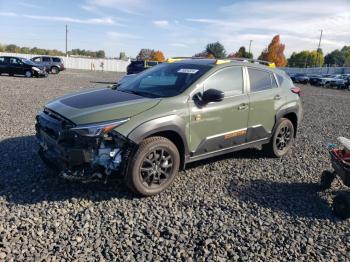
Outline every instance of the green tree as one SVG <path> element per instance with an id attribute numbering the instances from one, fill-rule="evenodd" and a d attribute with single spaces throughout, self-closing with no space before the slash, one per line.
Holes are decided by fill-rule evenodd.
<path id="1" fill-rule="evenodd" d="M 95 57 L 98 58 L 105 58 L 105 52 L 102 50 L 97 50 L 99 51 L 95 52 Z"/>
<path id="2" fill-rule="evenodd" d="M 21 47 L 20 49 L 20 53 L 27 54 L 31 53 L 30 52 L 30 48 L 26 47 Z"/>
<path id="3" fill-rule="evenodd" d="M 203 52 L 197 53 L 194 55 L 193 56 L 193 57 L 204 58 L 208 58 L 208 53 L 205 51 L 201 51 Z"/>
<path id="4" fill-rule="evenodd" d="M 127 60 L 128 59 L 125 53 L 126 52 L 120 52 L 119 57 L 120 60 Z"/>
<path id="5" fill-rule="evenodd" d="M 15 53 L 19 53 L 20 51 L 20 47 L 16 46 L 18 45 L 11 44 L 9 45 L 7 45 L 5 49 L 7 51 L 5 52 Z"/>
<path id="6" fill-rule="evenodd" d="M 5 52 L 5 46 L 0 44 L 0 52 Z"/>
<path id="7" fill-rule="evenodd" d="M 226 57 L 226 52 L 224 46 L 219 42 L 214 42 L 216 43 L 211 43 L 207 44 L 205 51 L 210 55 L 217 59 L 221 59 Z"/>
<path id="8" fill-rule="evenodd" d="M 350 66 L 350 46 L 344 46 L 341 50 L 341 51 L 344 55 L 344 66 Z"/>
<path id="9" fill-rule="evenodd" d="M 234 57 L 241 58 L 246 58 L 251 59 L 253 58 L 253 54 L 246 51 L 245 47 L 243 46 L 239 48 L 238 52 L 232 53 L 227 56 L 230 58 L 236 58 Z"/>
<path id="10" fill-rule="evenodd" d="M 291 56 L 288 60 L 288 66 L 291 67 L 309 67 L 322 66 L 324 62 L 324 58 L 322 50 L 318 50 L 318 53 L 315 49 L 314 51 L 302 51 L 298 53 L 294 52 L 293 52 Z"/>
<path id="11" fill-rule="evenodd" d="M 154 56 L 154 52 L 156 52 L 152 49 L 141 49 L 139 53 L 136 58 L 138 60 L 152 60 Z"/>
<path id="12" fill-rule="evenodd" d="M 339 50 L 337 49 L 333 51 L 325 56 L 325 64 L 329 65 L 330 66 L 343 66 L 345 63 L 345 58 L 344 53 L 343 53 Z"/>

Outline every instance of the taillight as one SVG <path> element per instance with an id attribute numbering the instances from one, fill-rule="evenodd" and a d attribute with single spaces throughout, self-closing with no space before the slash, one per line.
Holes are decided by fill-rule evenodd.
<path id="1" fill-rule="evenodd" d="M 300 96 L 301 94 L 301 89 L 298 87 L 295 87 L 291 88 L 291 91 L 296 94 Z"/>

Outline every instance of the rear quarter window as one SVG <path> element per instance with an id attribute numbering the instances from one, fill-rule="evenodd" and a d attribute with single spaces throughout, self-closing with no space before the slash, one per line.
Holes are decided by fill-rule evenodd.
<path id="1" fill-rule="evenodd" d="M 52 58 L 53 62 L 61 62 L 61 59 L 59 58 L 54 58 L 56 57 Z"/>
<path id="2" fill-rule="evenodd" d="M 249 77 L 250 81 L 250 92 L 257 92 L 267 90 L 278 87 L 274 77 L 272 73 L 266 71 L 253 68 L 248 68 Z"/>

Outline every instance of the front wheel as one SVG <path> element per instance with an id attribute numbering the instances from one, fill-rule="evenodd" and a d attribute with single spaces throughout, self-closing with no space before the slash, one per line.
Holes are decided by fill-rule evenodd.
<path id="1" fill-rule="evenodd" d="M 281 157 L 285 155 L 289 150 L 293 144 L 294 142 L 294 137 L 295 131 L 294 127 L 292 123 L 289 119 L 283 118 L 277 122 L 277 126 L 275 130 L 269 143 L 264 146 L 263 148 L 267 154 L 273 157 Z"/>
<path id="2" fill-rule="evenodd" d="M 179 168 L 180 162 L 180 157 L 176 146 L 169 140 L 163 137 L 155 136 L 156 137 L 151 137 L 144 140 L 133 155 L 131 160 L 127 168 L 125 176 L 125 180 L 128 187 L 136 193 L 142 196 L 149 196 L 157 194 L 163 191 L 169 187 L 175 178 Z"/>

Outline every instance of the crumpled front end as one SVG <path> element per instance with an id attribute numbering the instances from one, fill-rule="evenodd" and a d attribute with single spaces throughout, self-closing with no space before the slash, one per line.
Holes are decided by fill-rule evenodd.
<path id="1" fill-rule="evenodd" d="M 103 125 L 104 129 L 98 129 L 101 125 L 91 126 L 94 128 L 76 126 L 74 123 L 51 110 L 46 108 L 41 113 L 37 115 L 36 132 L 36 136 L 40 144 L 39 154 L 42 160 L 51 168 L 60 171 L 65 176 L 80 178 L 88 178 L 97 174 L 98 178 L 104 175 L 109 175 L 122 169 L 123 165 L 123 160 L 133 146 L 133 142 L 118 133 L 114 130 L 115 124 L 111 125 Z"/>

